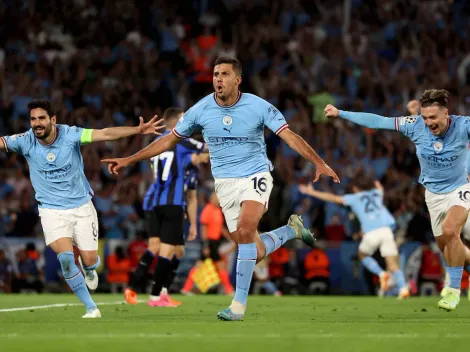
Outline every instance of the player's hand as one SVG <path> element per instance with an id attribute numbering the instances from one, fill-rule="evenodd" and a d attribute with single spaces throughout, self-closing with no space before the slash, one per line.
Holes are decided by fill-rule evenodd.
<path id="1" fill-rule="evenodd" d="M 412 101 L 408 102 L 407 107 L 408 112 L 412 115 L 418 115 L 419 110 L 420 106 L 420 104 L 418 100 L 410 100 Z"/>
<path id="2" fill-rule="evenodd" d="M 329 104 L 325 107 L 324 112 L 325 116 L 329 118 L 332 117 L 338 117 L 339 115 L 339 110 L 334 106 L 330 104 Z"/>
<path id="3" fill-rule="evenodd" d="M 335 183 L 340 183 L 340 180 L 336 173 L 324 162 L 320 162 L 322 163 L 315 164 L 316 168 L 316 172 L 314 181 L 312 182 L 317 182 L 319 179 L 321 174 L 323 174 L 332 177 Z"/>
<path id="4" fill-rule="evenodd" d="M 311 183 L 308 184 L 304 185 L 301 185 L 303 184 L 298 185 L 298 189 L 300 193 L 308 195 L 313 193 L 314 191 L 314 189 Z"/>
<path id="5" fill-rule="evenodd" d="M 129 163 L 127 158 L 114 158 L 110 159 L 105 159 L 101 160 L 101 163 L 108 163 L 108 171 L 112 174 L 118 175 L 118 170 L 125 167 L 129 166 L 130 163 Z"/>
<path id="6" fill-rule="evenodd" d="M 161 135 L 161 134 L 162 133 L 158 131 L 165 129 L 166 126 L 162 124 L 164 120 L 162 119 L 157 120 L 158 116 L 156 114 L 151 120 L 146 123 L 145 124 L 142 116 L 139 117 L 140 123 L 138 127 L 139 129 L 139 133 L 142 134 L 150 134 Z"/>
<path id="7" fill-rule="evenodd" d="M 193 225 L 191 225 L 189 229 L 189 232 L 187 240 L 190 241 L 194 241 L 196 239 L 197 235 L 197 226 Z"/>

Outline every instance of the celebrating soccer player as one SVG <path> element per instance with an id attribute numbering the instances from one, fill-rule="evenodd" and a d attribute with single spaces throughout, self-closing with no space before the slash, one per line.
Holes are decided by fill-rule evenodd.
<path id="1" fill-rule="evenodd" d="M 383 295 L 388 290 L 389 282 L 389 276 L 388 271 L 392 273 L 399 291 L 398 296 L 399 299 L 407 299 L 410 294 L 402 272 L 399 267 L 398 250 L 392 230 L 395 226 L 395 220 L 383 203 L 383 188 L 379 181 L 375 181 L 366 175 L 358 174 L 352 181 L 352 186 L 353 194 L 347 194 L 343 196 L 315 190 L 311 184 L 298 186 L 300 192 L 322 200 L 339 204 L 349 206 L 356 215 L 360 222 L 362 231 L 364 234 L 359 246 L 359 257 L 363 265 L 371 272 L 380 277 L 380 291 Z M 378 248 L 385 260 L 387 271 L 382 268 L 372 256 Z"/>
<path id="2" fill-rule="evenodd" d="M 39 100 L 28 103 L 31 129 L 24 133 L 0 138 L 0 148 L 5 151 L 21 153 L 26 159 L 29 165 L 31 182 L 34 188 L 46 244 L 54 250 L 61 265 L 63 276 L 70 288 L 86 307 L 86 313 L 82 318 L 100 318 L 101 314 L 84 283 L 92 290 L 97 288 L 98 280 L 96 269 L 100 264 L 98 253 L 98 220 L 96 211 L 91 201 L 93 192 L 85 176 L 80 146 L 94 142 L 115 140 L 138 134 L 159 134 L 159 130 L 165 127 L 160 125 L 162 120 L 157 121 L 156 116 L 146 123 L 140 117 L 140 125 L 136 127 L 115 127 L 98 130 L 58 124 L 52 102 Z M 74 262 L 73 244 L 79 249 L 85 277 Z"/>
<path id="3" fill-rule="evenodd" d="M 421 170 L 419 181 L 426 189 L 426 202 L 430 214 L 433 232 L 439 247 L 444 254 L 450 281 L 446 294 L 438 303 L 439 307 L 448 311 L 456 309 L 460 301 L 460 285 L 464 264 L 470 262 L 470 250 L 464 246 L 460 238 L 461 230 L 467 220 L 470 207 L 470 186 L 467 176 L 466 164 L 467 150 L 470 134 L 470 118 L 463 116 L 450 115 L 447 109 L 449 94 L 445 89 L 431 89 L 425 91 L 420 100 L 421 114 L 407 117 L 387 118 L 373 114 L 342 111 L 331 105 L 327 105 L 324 111 L 327 117 L 339 117 L 369 128 L 396 130 L 407 136 L 415 143 Z"/>
<path id="4" fill-rule="evenodd" d="M 339 183 L 337 175 L 315 152 L 302 138 L 289 129 L 284 117 L 276 108 L 264 100 L 252 94 L 243 94 L 239 89 L 242 79 L 242 70 L 240 62 L 236 59 L 228 57 L 220 57 L 214 62 L 213 77 L 214 93 L 203 98 L 184 114 L 172 132 L 130 157 L 102 160 L 108 163 L 109 172 L 117 174 L 120 169 L 138 161 L 148 159 L 161 154 L 174 147 L 181 138 L 187 138 L 197 129 L 202 131 L 204 139 L 208 145 L 211 158 L 212 173 L 215 179 L 215 189 L 225 216 L 227 225 L 232 237 L 238 246 L 236 293 L 230 307 L 218 313 L 219 320 L 244 320 L 247 298 L 255 264 L 277 249 L 288 240 L 297 238 L 312 246 L 315 238 L 304 226 L 299 216 L 291 215 L 288 225 L 261 235 L 257 233 L 258 224 L 268 206 L 269 196 L 273 186 L 273 179 L 270 173 L 273 167 L 267 157 L 264 136 L 264 125 L 278 135 L 293 149 L 316 166 L 315 182 L 323 174 L 330 176 Z"/>

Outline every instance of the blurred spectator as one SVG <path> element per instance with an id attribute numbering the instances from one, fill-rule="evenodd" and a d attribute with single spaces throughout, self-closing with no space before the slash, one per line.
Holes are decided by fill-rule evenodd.
<path id="1" fill-rule="evenodd" d="M 129 273 L 131 269 L 130 261 L 124 253 L 124 249 L 120 246 L 115 248 L 115 252 L 107 257 L 107 274 L 106 278 L 111 287 L 111 293 L 117 293 L 120 286 L 121 290 L 128 283 L 129 279 Z"/>
<path id="2" fill-rule="evenodd" d="M 0 248 L 0 291 L 7 293 L 11 292 L 12 290 L 12 266 L 10 262 L 6 257 L 4 249 Z"/>
<path id="3" fill-rule="evenodd" d="M 16 255 L 18 271 L 14 276 L 12 282 L 12 292 L 17 293 L 25 291 L 33 291 L 41 293 L 43 289 L 43 284 L 40 271 L 37 266 L 36 261 L 28 257 L 26 250 L 19 250 Z"/>

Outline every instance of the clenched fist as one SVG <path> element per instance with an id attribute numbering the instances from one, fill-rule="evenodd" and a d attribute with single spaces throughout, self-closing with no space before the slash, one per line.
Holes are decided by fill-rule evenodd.
<path id="1" fill-rule="evenodd" d="M 418 100 L 411 100 L 407 105 L 407 109 L 409 113 L 409 114 L 414 115 L 418 115 L 420 106 L 420 104 Z"/>
<path id="2" fill-rule="evenodd" d="M 329 118 L 332 117 L 338 117 L 339 115 L 339 110 L 334 106 L 330 104 L 328 104 L 325 108 L 324 110 L 325 116 Z"/>

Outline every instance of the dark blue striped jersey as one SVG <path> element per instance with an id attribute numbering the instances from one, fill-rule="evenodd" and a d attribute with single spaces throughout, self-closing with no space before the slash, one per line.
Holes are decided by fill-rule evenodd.
<path id="1" fill-rule="evenodd" d="M 204 143 L 188 138 L 182 140 L 172 149 L 152 158 L 151 161 L 154 174 L 154 182 L 149 188 L 144 198 L 143 205 L 143 209 L 146 211 L 152 210 L 155 206 L 168 205 L 178 205 L 185 206 L 185 185 L 186 171 L 191 164 L 191 156 L 194 152 L 198 154 L 204 149 Z M 167 131 L 161 136 L 157 137 L 157 139 L 171 132 Z"/>

